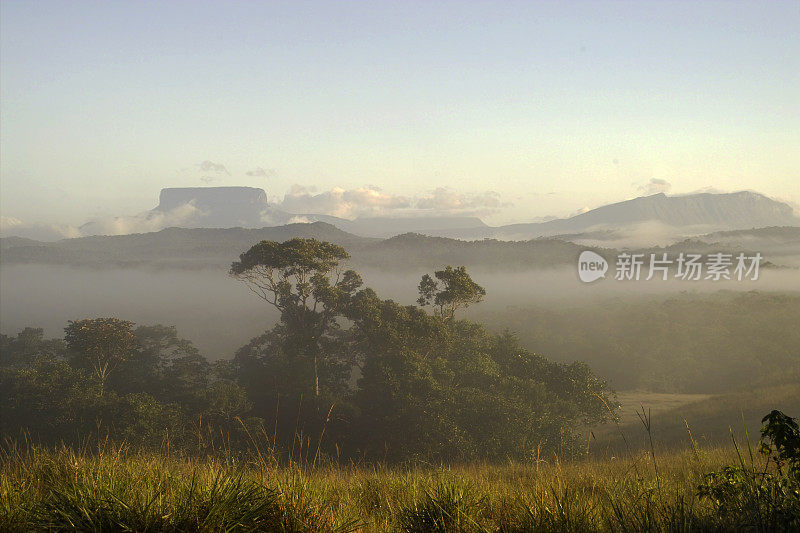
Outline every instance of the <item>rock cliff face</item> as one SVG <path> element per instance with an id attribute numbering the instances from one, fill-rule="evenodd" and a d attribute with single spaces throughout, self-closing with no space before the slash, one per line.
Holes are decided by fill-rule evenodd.
<path id="1" fill-rule="evenodd" d="M 266 192 L 262 189 L 249 187 L 198 187 L 196 188 L 166 188 L 161 191 L 158 205 L 154 212 L 168 213 L 189 207 L 195 212 L 186 223 L 186 227 L 261 227 L 270 224 Z"/>
<path id="2" fill-rule="evenodd" d="M 241 208 L 254 208 L 263 209 L 267 207 L 267 197 L 264 189 L 249 187 L 191 187 L 187 188 L 163 188 L 160 193 L 159 204 L 156 209 L 164 211 L 170 210 L 192 201 L 199 207 L 201 206 L 218 209 Z"/>

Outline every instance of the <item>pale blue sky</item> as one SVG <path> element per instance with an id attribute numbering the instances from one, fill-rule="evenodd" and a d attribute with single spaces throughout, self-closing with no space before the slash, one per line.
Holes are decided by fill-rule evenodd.
<path id="1" fill-rule="evenodd" d="M 456 196 L 496 191 L 507 206 L 485 219 L 498 224 L 560 214 L 640 195 L 650 179 L 666 180 L 675 194 L 711 187 L 722 190 L 751 189 L 800 204 L 800 2 L 195 2 L 23 2 L 3 0 L 0 6 L 0 120 L 0 212 L 22 220 L 78 224 L 99 215 L 136 213 L 155 206 L 160 188 L 170 186 L 244 185 L 264 187 L 271 198 L 281 198 L 294 184 L 325 189 L 375 187 L 388 194 L 419 199 L 438 187 L 449 187 Z M 202 171 L 203 160 L 223 164 L 228 172 Z M 260 166 L 267 176 L 246 175 Z"/>

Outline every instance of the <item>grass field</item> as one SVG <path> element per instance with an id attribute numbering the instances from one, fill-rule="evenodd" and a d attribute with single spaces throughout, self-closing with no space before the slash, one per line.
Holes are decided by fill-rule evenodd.
<path id="1" fill-rule="evenodd" d="M 743 524 L 738 517 L 721 518 L 712 502 L 697 497 L 697 488 L 705 473 L 737 460 L 733 447 L 678 451 L 653 457 L 646 452 L 614 459 L 560 461 L 558 457 L 545 457 L 525 464 L 395 467 L 278 465 L 257 455 L 247 460 L 177 458 L 164 453 L 131 453 L 105 445 L 91 451 L 45 450 L 32 447 L 6 449 L 0 465 L 0 530 L 7 531 L 321 531 L 482 531 L 503 532 L 544 531 L 733 531 Z"/>
<path id="2" fill-rule="evenodd" d="M 774 408 L 795 416 L 800 412 L 800 383 L 795 383 L 738 391 L 717 395 L 685 394 L 671 394 L 628 391 L 616 394 L 621 407 L 618 411 L 619 425 L 607 424 L 592 429 L 594 437 L 589 444 L 592 449 L 606 453 L 619 453 L 629 447 L 636 450 L 649 446 L 649 439 L 637 414 L 644 412 L 652 421 L 652 435 L 656 447 L 661 450 L 680 449 L 695 445 L 710 447 L 730 444 L 732 434 L 740 441 L 746 441 L 748 432 L 752 440 L 758 440 L 762 417 Z"/>
<path id="3" fill-rule="evenodd" d="M 639 422 L 635 412 L 643 407 L 649 411 L 654 416 L 659 416 L 666 412 L 678 409 L 690 404 L 709 399 L 713 395 L 707 394 L 662 393 L 642 391 L 624 391 L 616 393 L 619 404 L 618 415 L 622 424 L 628 424 L 632 422 Z"/>
<path id="4" fill-rule="evenodd" d="M 729 465 L 738 465 L 755 474 L 762 471 L 764 460 L 755 451 L 762 416 L 775 406 L 793 414 L 800 411 L 800 383 L 715 396 L 654 394 L 635 392 L 620 394 L 621 422 L 595 429 L 597 437 L 588 440 L 585 457 L 539 456 L 527 462 L 454 465 L 409 464 L 392 466 L 279 463 L 271 453 L 257 450 L 235 457 L 223 452 L 205 459 L 176 456 L 166 448 L 160 452 L 142 452 L 101 442 L 81 449 L 51 449 L 7 443 L 0 453 L 0 531 L 192 531 L 377 532 L 690 531 L 800 531 L 800 498 L 796 497 L 794 526 L 764 510 L 765 501 L 775 497 L 758 489 L 738 495 L 733 511 L 698 493 L 709 472 L 719 472 Z M 651 431 L 647 431 L 635 411 L 643 413 Z"/>

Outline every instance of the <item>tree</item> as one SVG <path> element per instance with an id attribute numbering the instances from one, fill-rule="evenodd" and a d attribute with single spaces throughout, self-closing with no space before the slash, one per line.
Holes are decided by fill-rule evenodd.
<path id="1" fill-rule="evenodd" d="M 427 273 L 423 276 L 418 287 L 419 293 L 418 304 L 422 306 L 433 304 L 438 314 L 446 321 L 452 320 L 457 310 L 481 301 L 486 292 L 484 288 L 473 281 L 463 265 L 455 268 L 448 265 L 444 270 L 434 272 L 435 280 Z"/>
<path id="2" fill-rule="evenodd" d="M 125 360 L 121 362 L 107 380 L 105 389 L 112 390 L 121 395 L 137 392 L 144 392 L 151 395 L 160 402 L 176 402 L 191 411 L 197 411 L 202 408 L 204 393 L 211 378 L 212 368 L 210 364 L 190 341 L 180 337 L 175 327 L 158 324 L 150 326 L 138 326 L 132 331 L 136 337 L 136 347 Z"/>
<path id="3" fill-rule="evenodd" d="M 90 367 L 100 383 L 100 394 L 102 395 L 108 375 L 130 356 L 137 344 L 136 337 L 132 330 L 133 322 L 121 320 L 114 318 L 96 318 L 73 321 L 69 321 L 65 331 L 65 339 L 68 349 L 74 353 L 78 360 Z"/>
<path id="4" fill-rule="evenodd" d="M 414 306 L 402 306 L 389 300 L 382 300 L 367 288 L 356 296 L 352 307 L 354 348 L 365 356 L 353 402 L 360 416 L 352 432 L 360 455 L 392 461 L 416 458 L 432 461 L 517 458 L 529 459 L 539 451 L 577 450 L 577 437 L 572 428 L 601 422 L 609 414 L 601 398 L 608 402 L 606 385 L 592 374 L 588 367 L 578 363 L 567 365 L 552 362 L 523 348 L 513 334 L 492 335 L 479 324 L 463 320 L 445 321 Z"/>
<path id="5" fill-rule="evenodd" d="M 31 364 L 38 358 L 62 358 L 65 346 L 61 339 L 45 339 L 43 328 L 25 327 L 14 337 L 0 334 L 0 367 L 23 367 Z"/>
<path id="6" fill-rule="evenodd" d="M 342 247 L 332 243 L 308 239 L 296 238 L 281 243 L 270 241 L 261 241 L 240 256 L 240 260 L 231 265 L 230 274 L 245 283 L 251 291 L 281 312 L 282 333 L 282 351 L 290 356 L 309 360 L 313 369 L 313 391 L 316 398 L 320 397 L 320 359 L 330 353 L 322 348 L 337 331 L 336 317 L 342 314 L 351 297 L 362 283 L 361 278 L 354 270 L 343 270 L 342 262 L 349 259 L 349 255 Z"/>

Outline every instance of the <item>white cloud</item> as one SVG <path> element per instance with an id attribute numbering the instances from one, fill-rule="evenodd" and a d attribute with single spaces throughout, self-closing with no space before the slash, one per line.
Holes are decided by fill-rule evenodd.
<path id="1" fill-rule="evenodd" d="M 391 211 L 410 207 L 410 201 L 402 196 L 396 196 L 386 193 L 374 188 L 360 188 L 352 189 L 334 188 L 328 191 L 313 194 L 312 190 L 295 184 L 291 189 L 277 205 L 277 207 L 291 213 L 307 213 L 332 215 L 343 218 L 355 218 L 359 216 L 375 216 Z"/>
<path id="2" fill-rule="evenodd" d="M 291 213 L 324 214 L 353 219 L 358 217 L 381 216 L 392 216 L 437 215 L 442 216 L 465 215 L 477 216 L 493 213 L 509 204 L 502 201 L 498 193 L 491 191 L 474 194 L 464 194 L 449 188 L 438 188 L 418 198 L 412 198 L 386 193 L 376 187 L 364 187 L 352 189 L 334 188 L 325 192 L 314 193 L 312 189 L 295 184 L 281 201 L 275 203 L 276 207 Z"/>
<path id="3" fill-rule="evenodd" d="M 79 229 L 72 226 L 60 224 L 26 223 L 14 217 L 0 216 L 0 236 L 5 237 L 14 236 L 27 238 L 42 241 L 55 241 L 67 238 L 81 237 L 81 233 Z"/>
<path id="4" fill-rule="evenodd" d="M 443 214 L 482 215 L 493 213 L 502 207 L 511 205 L 502 201 L 500 195 L 493 191 L 486 191 L 481 193 L 471 194 L 460 193 L 452 189 L 439 187 L 416 201 L 415 208 L 437 211 Z"/>
<path id="5" fill-rule="evenodd" d="M 246 172 L 246 175 L 252 177 L 256 177 L 271 178 L 277 175 L 277 171 L 274 169 L 265 169 L 261 167 L 258 167 L 254 169 Z"/>
<path id="6" fill-rule="evenodd" d="M 165 228 L 175 226 L 183 226 L 190 223 L 203 213 L 191 201 L 168 211 L 161 211 L 155 210 L 132 216 L 104 217 L 92 220 L 81 226 L 79 231 L 84 235 L 119 235 L 159 231 Z"/>
<path id="7" fill-rule="evenodd" d="M 663 179 L 653 178 L 645 184 L 638 187 L 638 190 L 646 195 L 650 195 L 660 193 L 668 193 L 672 187 L 671 183 L 670 183 Z"/>
<path id="8" fill-rule="evenodd" d="M 4 231 L 13 227 L 23 225 L 22 221 L 14 217 L 0 216 L 0 231 Z"/>
<path id="9" fill-rule="evenodd" d="M 205 172 L 209 172 L 224 173 L 230 175 L 230 173 L 224 164 L 214 162 L 209 160 L 205 160 L 197 165 L 201 171 Z"/>
<path id="10" fill-rule="evenodd" d="M 585 213 L 591 210 L 591 208 L 587 206 L 585 206 L 569 214 L 568 217 L 571 217 Z"/>

